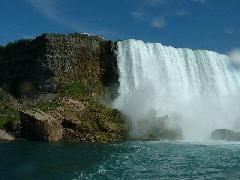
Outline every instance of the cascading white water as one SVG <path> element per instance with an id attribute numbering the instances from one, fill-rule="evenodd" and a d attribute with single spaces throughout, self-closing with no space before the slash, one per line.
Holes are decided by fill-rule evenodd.
<path id="1" fill-rule="evenodd" d="M 183 134 L 186 139 L 203 139 L 208 138 L 213 129 L 224 128 L 239 130 L 237 120 L 240 116 L 240 72 L 233 67 L 228 56 L 205 50 L 194 50 L 182 48 L 177 48 L 164 46 L 159 43 L 145 43 L 139 40 L 127 40 L 118 42 L 117 56 L 120 78 L 119 96 L 114 102 L 114 106 L 127 115 L 131 121 L 136 122 L 140 117 L 145 115 L 152 109 L 156 110 L 158 118 L 167 114 L 183 130 Z"/>

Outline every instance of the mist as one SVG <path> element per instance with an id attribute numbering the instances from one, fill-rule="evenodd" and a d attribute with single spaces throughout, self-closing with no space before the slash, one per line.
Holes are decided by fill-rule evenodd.
<path id="1" fill-rule="evenodd" d="M 233 67 L 239 70 L 240 70 L 240 49 L 238 48 L 234 48 L 236 49 L 232 49 L 228 54 L 228 55 L 230 58 L 231 63 Z"/>

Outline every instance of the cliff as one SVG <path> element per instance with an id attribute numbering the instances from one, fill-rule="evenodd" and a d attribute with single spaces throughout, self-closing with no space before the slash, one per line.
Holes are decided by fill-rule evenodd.
<path id="1" fill-rule="evenodd" d="M 117 78 L 117 63 L 114 53 L 115 43 L 96 36 L 91 36 L 84 34 L 68 34 L 64 35 L 56 34 L 44 34 L 32 40 L 20 40 L 14 43 L 10 43 L 5 47 L 0 47 L 0 86 L 8 91 L 18 97 L 25 95 L 30 96 L 34 94 L 55 93 L 63 86 L 70 85 L 78 80 L 81 84 L 82 88 L 86 90 L 88 94 L 103 95 L 107 95 L 106 91 L 117 85 L 118 76 Z"/>
<path id="2" fill-rule="evenodd" d="M 97 36 L 92 36 L 85 34 L 79 34 L 44 34 L 32 40 L 20 40 L 14 43 L 10 43 L 5 47 L 0 47 L 0 88 L 2 88 L 0 102 L 0 128 L 4 128 L 7 132 L 16 137 L 38 140 L 55 141 L 73 141 L 96 142 L 108 142 L 121 141 L 126 139 L 126 130 L 121 113 L 106 105 L 116 94 L 118 83 L 117 60 L 114 52 L 116 47 L 115 42 L 109 41 Z M 16 103 L 8 103 L 7 97 Z"/>

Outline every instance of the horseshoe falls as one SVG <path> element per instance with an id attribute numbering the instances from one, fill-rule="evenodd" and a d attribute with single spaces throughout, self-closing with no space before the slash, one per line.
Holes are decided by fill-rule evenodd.
<path id="1" fill-rule="evenodd" d="M 240 105 L 240 100 L 239 96 L 240 88 L 240 71 L 232 65 L 230 58 L 228 56 L 214 52 L 205 50 L 195 50 L 184 48 L 177 48 L 165 46 L 159 43 L 145 43 L 142 41 L 133 39 L 118 42 L 117 55 L 120 85 L 118 98 L 114 102 L 114 107 L 118 109 L 124 113 L 129 121 L 134 125 L 131 130 L 133 134 L 141 135 L 141 131 L 137 127 L 139 123 L 139 119 L 143 117 L 147 118 L 149 112 L 154 111 L 157 117 L 162 117 L 167 115 L 169 117 L 168 126 L 178 126 L 182 131 L 183 139 L 190 140 L 204 140 L 209 138 L 213 130 L 218 129 L 225 129 L 240 130 L 240 113 L 239 109 Z M 151 124 L 151 117 L 147 123 Z"/>

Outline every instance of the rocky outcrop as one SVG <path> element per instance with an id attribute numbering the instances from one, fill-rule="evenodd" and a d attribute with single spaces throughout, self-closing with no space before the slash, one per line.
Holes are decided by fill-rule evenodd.
<path id="1" fill-rule="evenodd" d="M 58 34 L 44 34 L 32 40 L 20 40 L 14 43 L 10 43 L 5 47 L 0 49 L 0 85 L 14 95 L 19 97 L 23 96 L 34 97 L 40 94 L 53 93 L 57 92 L 64 86 L 73 83 L 77 81 L 81 83 L 82 87 L 85 88 L 88 95 L 99 95 L 103 96 L 111 94 L 111 87 L 116 87 L 118 83 L 117 64 L 116 58 L 114 54 L 115 43 L 105 40 L 101 37 L 75 33 L 77 34 L 66 34 L 62 35 Z"/>
<path id="2" fill-rule="evenodd" d="M 0 141 L 11 141 L 15 140 L 15 138 L 9 134 L 4 130 L 1 130 L 0 128 Z"/>
<path id="3" fill-rule="evenodd" d="M 47 104 L 38 104 L 35 108 L 40 108 L 47 113 L 56 119 L 62 124 L 63 128 L 63 141 L 69 141 L 92 142 L 98 142 L 102 143 L 124 141 L 127 137 L 127 131 L 125 127 L 124 121 L 122 120 L 120 112 L 116 110 L 109 108 L 105 107 L 99 103 L 91 99 L 87 98 L 76 99 L 73 98 L 61 97 L 46 103 Z"/>
<path id="4" fill-rule="evenodd" d="M 106 40 L 101 37 L 84 34 L 74 33 L 76 34 L 44 34 L 32 40 L 21 40 L 11 43 L 4 47 L 0 46 L 0 87 L 7 92 L 1 96 L 1 88 L 0 91 L 0 128 L 4 128 L 9 132 L 17 137 L 21 137 L 33 140 L 57 141 L 61 140 L 68 141 L 101 142 L 112 142 L 121 141 L 126 139 L 126 129 L 118 111 L 110 108 L 105 107 L 98 102 L 100 101 L 106 104 L 117 94 L 118 80 L 118 75 L 117 60 L 115 54 L 116 43 L 111 41 Z M 9 93 L 19 100 L 18 102 L 13 98 L 9 98 L 8 93 Z"/>
<path id="5" fill-rule="evenodd" d="M 236 132 L 231 130 L 225 129 L 217 129 L 213 131 L 211 135 L 211 138 L 214 140 L 221 140 L 236 141 L 240 141 L 240 132 Z"/>
<path id="6" fill-rule="evenodd" d="M 17 138 L 22 138 L 31 140 L 54 141 L 64 141 L 87 142 L 93 142 L 104 143 L 124 141 L 127 140 L 127 129 L 119 111 L 104 106 L 91 98 L 79 98 L 79 99 L 71 97 L 56 97 L 55 99 L 40 101 L 23 107 L 18 110 L 20 115 L 19 120 L 21 121 L 11 121 L 6 123 L 4 127 L 7 132 Z"/>
<path id="7" fill-rule="evenodd" d="M 31 110 L 21 111 L 20 113 L 20 117 L 22 129 L 22 134 L 25 138 L 33 140 L 55 141 L 60 141 L 62 138 L 63 128 L 62 126 L 56 119 L 49 115 L 39 110 L 34 109 L 36 110 Z"/>
<path id="8" fill-rule="evenodd" d="M 168 115 L 161 117 L 157 117 L 156 112 L 156 111 L 152 109 L 152 110 L 141 119 L 137 121 L 130 125 L 131 133 L 132 131 L 131 138 L 134 140 L 145 140 L 145 141 L 149 140 L 153 141 L 158 140 L 164 140 L 168 139 L 173 140 L 177 140 L 182 139 L 182 132 L 181 128 L 174 123 L 173 122 L 171 126 L 171 120 L 168 116 Z"/>

